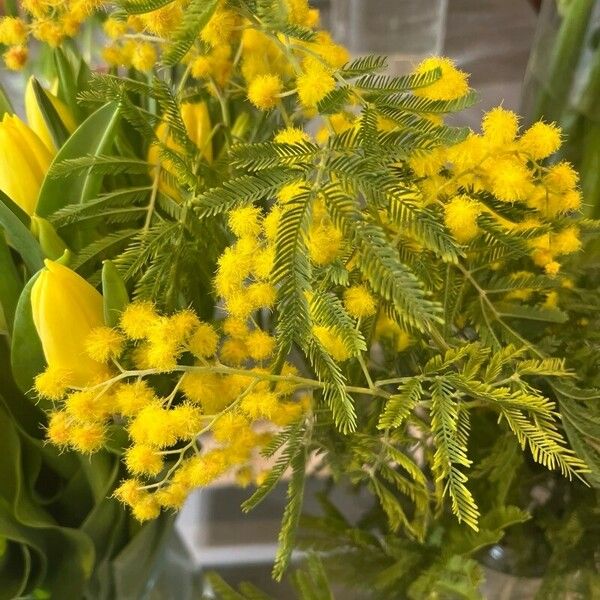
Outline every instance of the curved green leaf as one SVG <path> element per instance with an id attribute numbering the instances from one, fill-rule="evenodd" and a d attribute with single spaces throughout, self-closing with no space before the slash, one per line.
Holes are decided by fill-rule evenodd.
<path id="1" fill-rule="evenodd" d="M 42 345 L 39 339 L 33 320 L 31 301 L 31 291 L 34 283 L 39 275 L 39 271 L 26 284 L 21 294 L 16 308 L 11 349 L 11 362 L 13 374 L 16 383 L 23 392 L 31 390 L 35 376 L 45 368 L 45 360 Z"/>
<path id="2" fill-rule="evenodd" d="M 55 157 L 41 187 L 36 210 L 37 215 L 46 217 L 68 204 L 83 203 L 92 198 L 99 192 L 103 176 L 89 171 L 83 172 L 74 172 L 70 177 L 57 179 L 52 176 L 53 166 L 67 160 L 89 155 L 96 156 L 107 152 L 113 142 L 120 116 L 119 105 L 114 101 L 101 107 L 83 122 L 62 147 Z"/>

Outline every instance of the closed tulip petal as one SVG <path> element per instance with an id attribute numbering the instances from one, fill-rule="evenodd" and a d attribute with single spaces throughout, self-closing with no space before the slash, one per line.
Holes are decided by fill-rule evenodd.
<path id="1" fill-rule="evenodd" d="M 33 318 L 48 366 L 69 373 L 69 385 L 82 386 L 89 384 L 105 373 L 105 367 L 88 356 L 85 351 L 85 342 L 91 330 L 104 324 L 102 296 L 96 289 L 72 270 L 56 262 L 46 260 L 44 269 L 33 286 L 31 298 Z"/>

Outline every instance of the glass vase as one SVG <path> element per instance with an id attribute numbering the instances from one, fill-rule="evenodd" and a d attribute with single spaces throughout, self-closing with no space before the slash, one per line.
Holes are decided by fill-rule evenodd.
<path id="1" fill-rule="evenodd" d="M 414 65 L 427 56 L 440 53 L 443 45 L 447 7 L 447 0 L 332 0 L 330 17 L 332 32 L 335 39 L 346 46 L 354 57 L 371 53 L 389 56 L 389 73 L 394 74 L 401 74 L 409 71 Z"/>

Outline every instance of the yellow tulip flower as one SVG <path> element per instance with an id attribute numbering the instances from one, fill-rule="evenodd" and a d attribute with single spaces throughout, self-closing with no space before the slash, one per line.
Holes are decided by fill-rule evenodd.
<path id="1" fill-rule="evenodd" d="M 188 136 L 200 150 L 206 161 L 210 163 L 213 159 L 212 142 L 210 138 L 211 130 L 211 122 L 206 103 L 187 103 L 182 105 L 181 114 Z M 157 138 L 170 149 L 176 152 L 182 152 L 181 146 L 175 141 L 169 133 L 168 123 L 163 122 L 158 125 L 156 132 Z M 162 168 L 168 172 L 174 173 L 168 162 L 160 160 L 160 151 L 158 145 L 154 144 L 150 148 L 148 154 L 148 163 L 156 165 L 161 163 Z M 178 195 L 177 191 L 166 182 L 162 181 L 159 186 L 161 190 L 176 199 Z"/>
<path id="2" fill-rule="evenodd" d="M 0 189 L 14 202 L 30 215 L 34 213 L 40 188 L 46 173 L 52 161 L 53 155 L 35 133 L 16 116 L 5 113 L 0 126 Z"/>
<path id="3" fill-rule="evenodd" d="M 36 97 L 33 86 L 33 77 L 30 77 L 27 84 L 25 94 L 25 108 L 28 125 L 38 136 L 43 142 L 50 152 L 54 154 L 57 149 L 44 118 Z M 76 129 L 77 124 L 71 112 L 65 104 L 56 96 L 47 90 L 43 90 L 56 111 L 68 132 L 71 133 Z"/>
<path id="4" fill-rule="evenodd" d="M 102 296 L 91 284 L 69 268 L 59 263 L 46 259 L 45 268 L 40 274 L 32 287 L 31 300 L 33 320 L 42 345 L 48 368 L 66 372 L 69 386 L 86 386 L 106 374 L 106 367 L 88 356 L 85 350 L 85 343 L 89 334 L 93 329 L 104 325 Z"/>

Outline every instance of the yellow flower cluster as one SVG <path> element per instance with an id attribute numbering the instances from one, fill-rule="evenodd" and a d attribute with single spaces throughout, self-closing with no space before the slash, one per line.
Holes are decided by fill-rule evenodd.
<path id="1" fill-rule="evenodd" d="M 182 310 L 170 316 L 159 315 L 151 303 L 140 301 L 129 305 L 122 314 L 118 328 L 96 327 L 87 335 L 85 346 L 89 359 L 114 367 L 106 379 L 80 388 L 47 385 L 48 373 L 41 374 L 36 381 L 38 392 L 54 401 L 47 428 L 47 438 L 55 445 L 89 454 L 102 449 L 118 427 L 124 428 L 130 441 L 123 458 L 129 477 L 115 490 L 115 496 L 130 507 L 135 517 L 141 521 L 157 517 L 161 509 L 178 509 L 192 490 L 228 473 L 239 474 L 246 482 L 254 471 L 249 459 L 271 438 L 273 429 L 297 420 L 308 408 L 308 395 L 296 397 L 295 369 L 286 364 L 281 374 L 274 377 L 260 367 L 236 369 L 223 365 L 233 353 L 226 346 L 233 341 L 244 343 L 248 356 L 255 355 L 260 360 L 272 350 L 272 340 L 259 329 L 249 333 L 242 321 L 227 319 L 223 325 L 228 337 L 223 341 L 214 326 L 199 320 L 191 310 Z M 165 396 L 164 383 L 158 388 L 153 387 L 154 378 L 161 373 L 176 373 L 176 381 Z M 261 477 L 259 470 L 249 480 Z M 125 366 L 129 364 L 136 365 L 130 371 Z"/>
<path id="2" fill-rule="evenodd" d="M 572 166 L 564 162 L 548 166 L 542 162 L 558 150 L 561 143 L 561 132 L 557 125 L 537 122 L 520 134 L 518 119 L 513 112 L 497 107 L 484 115 L 481 134 L 470 133 L 464 141 L 453 146 L 436 148 L 429 152 L 411 157 L 408 164 L 418 179 L 418 189 L 423 202 L 440 204 L 444 208 L 445 224 L 458 242 L 466 244 L 475 239 L 481 233 L 476 219 L 485 213 L 506 230 L 516 232 L 534 228 L 550 222 L 555 231 L 531 241 L 533 262 L 551 275 L 556 275 L 560 266 L 555 258 L 577 251 L 580 247 L 577 228 L 559 225 L 560 217 L 580 209 L 581 195 L 577 188 L 578 178 Z M 522 207 L 522 220 L 511 221 L 499 215 L 481 201 L 480 194 L 490 194 L 498 200 Z"/>
<path id="3" fill-rule="evenodd" d="M 4 17 L 0 19 L 0 44 L 9 46 L 3 56 L 6 67 L 12 70 L 20 70 L 26 63 L 28 56 L 27 44 L 30 36 L 53 47 L 58 47 L 67 38 L 76 36 L 82 23 L 103 4 L 102 0 L 23 0 L 20 4 L 27 17 Z"/>

